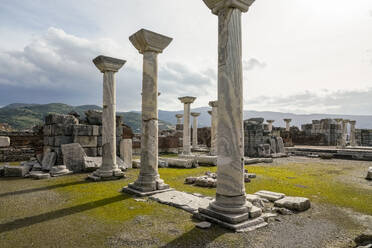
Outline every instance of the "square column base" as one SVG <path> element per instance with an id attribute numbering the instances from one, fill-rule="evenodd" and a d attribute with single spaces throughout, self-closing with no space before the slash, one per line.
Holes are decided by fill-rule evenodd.
<path id="1" fill-rule="evenodd" d="M 195 218 L 208 221 L 219 225 L 225 228 L 232 230 L 236 232 L 246 232 L 255 230 L 255 229 L 263 227 L 267 225 L 263 218 L 259 217 L 254 219 L 249 219 L 249 213 L 235 214 L 229 214 L 218 212 L 214 210 L 207 208 L 199 208 L 198 213 L 193 215 Z"/>
<path id="2" fill-rule="evenodd" d="M 97 181 L 103 181 L 116 180 L 120 179 L 124 177 L 124 173 L 120 170 L 102 171 L 101 171 L 98 169 L 87 177 L 88 180 Z"/>
<path id="3" fill-rule="evenodd" d="M 151 191 L 141 191 L 137 189 L 135 189 L 129 186 L 122 188 L 122 192 L 142 197 L 154 195 L 155 194 L 174 190 L 173 188 L 169 188 L 157 190 Z"/>

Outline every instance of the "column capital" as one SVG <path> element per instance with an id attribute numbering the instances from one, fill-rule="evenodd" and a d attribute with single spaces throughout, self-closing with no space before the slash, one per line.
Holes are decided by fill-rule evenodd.
<path id="1" fill-rule="evenodd" d="M 350 122 L 350 120 L 348 119 L 344 119 L 343 122 L 344 123 L 346 124 Z"/>
<path id="2" fill-rule="evenodd" d="M 183 116 L 183 114 L 176 114 L 175 117 L 178 118 L 182 118 Z"/>
<path id="3" fill-rule="evenodd" d="M 274 123 L 276 121 L 274 120 L 266 120 L 267 123 Z"/>
<path id="4" fill-rule="evenodd" d="M 209 104 L 210 107 L 218 107 L 218 101 L 210 101 Z"/>
<path id="5" fill-rule="evenodd" d="M 129 39 L 135 48 L 142 54 L 145 52 L 150 51 L 158 53 L 162 53 L 165 48 L 170 44 L 173 39 L 169 37 L 144 29 L 141 29 L 129 37 Z"/>
<path id="6" fill-rule="evenodd" d="M 191 112 L 191 116 L 196 117 L 200 116 L 201 113 L 193 112 Z"/>
<path id="7" fill-rule="evenodd" d="M 188 96 L 184 96 L 186 97 L 180 97 L 178 98 L 182 103 L 186 104 L 190 104 L 194 102 L 196 98 L 197 97 Z"/>
<path id="8" fill-rule="evenodd" d="M 118 72 L 118 70 L 127 62 L 124 60 L 118 59 L 101 55 L 92 60 L 94 61 L 93 62 L 99 70 L 103 73 L 110 71 L 114 72 Z"/>
<path id="9" fill-rule="evenodd" d="M 338 118 L 333 119 L 338 123 L 342 121 L 344 119 Z"/>
<path id="10" fill-rule="evenodd" d="M 203 0 L 204 2 L 207 6 L 211 10 L 213 14 L 218 15 L 219 11 L 226 8 L 236 8 L 242 11 L 243 12 L 247 12 L 249 8 L 253 3 L 256 0 Z"/>
<path id="11" fill-rule="evenodd" d="M 208 114 L 212 115 L 212 110 L 211 112 L 209 109 Z"/>
<path id="12" fill-rule="evenodd" d="M 356 124 L 356 120 L 351 120 L 348 122 L 352 125 L 355 125 Z"/>
<path id="13" fill-rule="evenodd" d="M 291 119 L 283 119 L 285 123 L 286 122 L 291 122 L 293 120 Z"/>

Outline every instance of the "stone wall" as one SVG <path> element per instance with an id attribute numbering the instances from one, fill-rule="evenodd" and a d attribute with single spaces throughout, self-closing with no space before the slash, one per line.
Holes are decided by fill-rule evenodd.
<path id="1" fill-rule="evenodd" d="M 356 129 L 356 144 L 359 146 L 372 146 L 372 130 L 368 129 Z"/>
<path id="2" fill-rule="evenodd" d="M 42 153 L 43 149 L 43 139 L 42 132 L 34 132 L 21 132 L 23 131 L 15 132 L 17 131 L 12 132 L 0 131 L 0 136 L 5 136 L 10 138 L 10 147 L 0 148 L 0 162 L 9 162 L 24 161 L 28 160 L 32 157 L 36 157 L 36 155 Z"/>

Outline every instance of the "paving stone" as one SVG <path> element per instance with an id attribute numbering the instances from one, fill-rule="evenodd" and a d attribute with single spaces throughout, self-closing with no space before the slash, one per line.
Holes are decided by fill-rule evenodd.
<path id="1" fill-rule="evenodd" d="M 274 202 L 285 197 L 285 194 L 281 193 L 274 192 L 262 190 L 260 191 L 259 191 L 253 194 L 260 196 L 260 197 L 268 200 Z"/>
<path id="2" fill-rule="evenodd" d="M 170 191 L 169 191 L 152 195 L 150 199 L 157 201 L 160 203 L 176 207 L 176 208 L 180 208 L 188 212 L 193 213 L 197 213 L 199 208 L 204 208 L 208 207 L 212 200 L 210 198 L 197 196 L 196 195 L 187 193 L 174 190 Z"/>
<path id="3" fill-rule="evenodd" d="M 304 211 L 310 208 L 310 202 L 308 198 L 300 197 L 285 197 L 281 199 L 274 202 L 274 206 L 287 208 L 288 209 L 294 211 Z"/>

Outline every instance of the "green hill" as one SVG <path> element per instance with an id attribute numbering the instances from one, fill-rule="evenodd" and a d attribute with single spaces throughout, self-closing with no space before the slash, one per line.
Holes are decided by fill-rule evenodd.
<path id="1" fill-rule="evenodd" d="M 67 114 L 73 111 L 77 112 L 82 120 L 85 116 L 85 111 L 92 109 L 98 110 L 102 110 L 102 108 L 98 106 L 94 105 L 70 106 L 70 105 L 58 103 L 42 104 L 33 104 L 15 103 L 6 106 L 0 109 L 0 123 L 7 123 L 14 129 L 21 130 L 30 129 L 34 126 L 38 124 L 42 124 L 46 115 L 53 113 L 63 114 Z M 133 132 L 140 132 L 141 126 L 141 114 L 137 112 L 118 112 L 117 114 L 123 117 L 124 123 L 132 128 Z M 159 121 L 159 128 L 164 129 L 169 128 L 170 124 L 166 122 Z"/>

